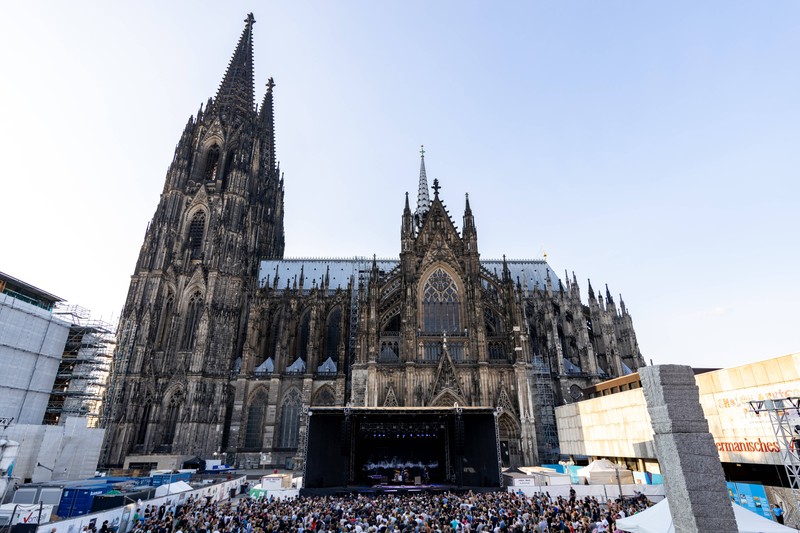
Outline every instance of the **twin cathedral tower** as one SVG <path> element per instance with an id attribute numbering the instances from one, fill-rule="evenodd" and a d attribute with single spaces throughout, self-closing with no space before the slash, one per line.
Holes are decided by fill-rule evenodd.
<path id="1" fill-rule="evenodd" d="M 476 222 L 466 198 L 460 232 L 443 203 L 437 179 L 429 190 L 423 152 L 415 210 L 406 196 L 400 219 L 399 259 L 284 260 L 284 181 L 275 154 L 272 78 L 260 106 L 255 105 L 253 74 L 253 18 L 250 14 L 216 95 L 187 122 L 174 153 L 155 214 L 146 232 L 121 318 L 110 386 L 104 463 L 112 466 L 158 454 L 209 457 L 218 453 L 235 464 L 301 465 L 308 406 L 424 407 L 461 405 L 497 408 L 502 462 L 513 466 L 558 459 L 553 405 L 580 398 L 582 387 L 631 372 L 644 364 L 625 304 L 588 289 L 588 304 L 583 304 L 576 279 L 559 279 L 544 260 L 487 260 L 480 258 Z"/>

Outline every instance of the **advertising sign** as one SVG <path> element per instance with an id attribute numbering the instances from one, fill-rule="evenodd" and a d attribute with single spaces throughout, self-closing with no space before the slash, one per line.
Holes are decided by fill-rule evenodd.
<path id="1" fill-rule="evenodd" d="M 774 520 L 766 495 L 763 485 L 758 484 L 740 483 L 727 482 L 729 497 L 732 501 L 753 512 L 770 520 Z"/>

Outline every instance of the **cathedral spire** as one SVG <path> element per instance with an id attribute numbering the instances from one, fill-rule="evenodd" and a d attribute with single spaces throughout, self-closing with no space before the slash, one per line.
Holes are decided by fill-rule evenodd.
<path id="1" fill-rule="evenodd" d="M 463 227 L 462 236 L 466 239 L 475 240 L 470 245 L 470 247 L 477 248 L 477 242 L 474 238 L 476 234 L 474 219 L 471 209 L 468 192 L 466 195 L 465 208 L 463 219 Z"/>
<path id="2" fill-rule="evenodd" d="M 414 214 L 417 221 L 417 225 L 420 226 L 425 214 L 430 210 L 430 199 L 424 157 L 424 145 L 421 145 L 420 152 L 421 159 L 418 192 L 417 207 Z"/>
<path id="3" fill-rule="evenodd" d="M 267 148 L 270 159 L 270 167 L 272 168 L 275 164 L 276 159 L 275 150 L 274 117 L 273 89 L 275 85 L 273 78 L 271 76 L 267 82 L 265 95 L 259 113 L 259 122 L 262 129 L 266 132 L 267 138 Z"/>
<path id="4" fill-rule="evenodd" d="M 405 203 L 403 211 L 401 237 L 405 239 L 413 237 L 414 230 L 413 229 L 413 219 L 410 208 L 409 199 L 409 195 L 406 191 L 405 199 Z"/>
<path id="5" fill-rule="evenodd" d="M 215 107 L 222 113 L 238 114 L 242 113 L 246 115 L 253 112 L 254 106 L 253 72 L 253 48 L 252 31 L 255 20 L 253 14 L 249 13 L 245 20 L 246 24 L 219 88 L 215 100 Z"/>

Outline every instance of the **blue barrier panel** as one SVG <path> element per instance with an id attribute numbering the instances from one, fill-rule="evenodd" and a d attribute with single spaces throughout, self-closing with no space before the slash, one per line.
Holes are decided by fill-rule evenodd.
<path id="1" fill-rule="evenodd" d="M 728 489 L 731 501 L 737 503 L 743 507 L 759 515 L 774 521 L 763 485 L 759 484 L 726 482 Z"/>

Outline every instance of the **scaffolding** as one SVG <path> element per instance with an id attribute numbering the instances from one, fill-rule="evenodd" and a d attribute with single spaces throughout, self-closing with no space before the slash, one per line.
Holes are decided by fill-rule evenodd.
<path id="1" fill-rule="evenodd" d="M 556 463 L 559 459 L 560 450 L 555 413 L 555 404 L 553 390 L 553 380 L 549 363 L 541 356 L 534 353 L 532 357 L 532 371 L 535 380 L 540 410 L 537 428 L 537 435 L 539 463 Z"/>
<path id="2" fill-rule="evenodd" d="M 98 427 L 100 423 L 100 413 L 110 366 L 112 348 L 114 341 L 114 325 L 98 320 L 92 320 L 87 309 L 74 305 L 58 305 L 54 309 L 54 314 L 71 324 L 69 332 L 46 410 L 43 423 L 51 425 L 63 424 L 66 416 L 77 416 L 88 417 L 88 427 Z"/>
<path id="3" fill-rule="evenodd" d="M 764 413 L 768 414 L 776 440 L 779 445 L 781 460 L 785 469 L 798 509 L 800 509 L 800 397 L 788 397 L 786 398 L 749 401 L 750 408 L 757 415 Z"/>
<path id="4" fill-rule="evenodd" d="M 124 396 L 124 380 L 128 370 L 128 366 L 134 349 L 137 327 L 135 320 L 128 319 L 119 325 L 121 332 L 115 354 L 112 358 L 109 378 L 100 420 L 100 426 L 106 429 L 107 435 L 113 435 L 115 421 Z M 112 439 L 108 437 L 104 439 L 100 457 L 100 464 L 108 464 L 111 451 Z"/>

